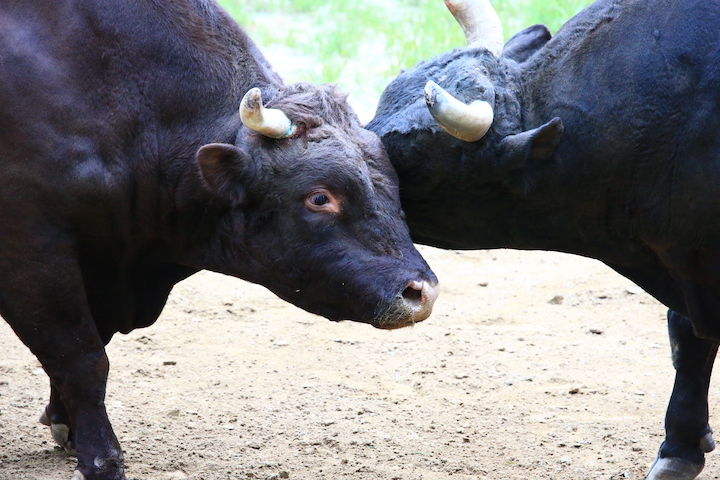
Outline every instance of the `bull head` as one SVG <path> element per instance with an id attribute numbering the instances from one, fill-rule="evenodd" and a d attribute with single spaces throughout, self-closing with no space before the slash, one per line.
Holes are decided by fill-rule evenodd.
<path id="1" fill-rule="evenodd" d="M 294 133 L 295 127 L 287 116 L 280 110 L 276 109 L 264 108 L 262 100 L 261 92 L 259 88 L 253 88 L 246 93 L 241 102 L 240 108 L 240 112 L 242 123 L 247 127 L 260 134 L 270 138 L 279 139 L 288 138 Z"/>
<path id="2" fill-rule="evenodd" d="M 472 142 L 480 140 L 490 128 L 494 117 L 492 106 L 487 102 L 478 100 L 468 105 L 461 102 L 430 80 L 425 87 L 425 100 L 430 112 L 440 126 L 451 135 L 463 141 Z M 502 52 L 503 46 L 502 26 L 498 16 L 488 0 L 445 0 L 445 4 L 461 26 L 465 34 L 469 48 L 485 48 L 498 58 Z"/>

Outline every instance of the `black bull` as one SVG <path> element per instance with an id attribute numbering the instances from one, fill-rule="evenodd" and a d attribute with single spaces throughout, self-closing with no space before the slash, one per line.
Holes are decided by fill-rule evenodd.
<path id="1" fill-rule="evenodd" d="M 109 364 L 104 347 L 114 335 L 155 322 L 174 284 L 203 268 L 258 282 L 293 304 L 335 320 L 350 319 L 394 329 L 427 318 L 437 293 L 436 279 L 415 249 L 401 215 L 397 179 L 377 136 L 363 129 L 343 97 L 330 86 L 284 85 L 252 42 L 217 4 L 203 0 L 3 0 L 0 4 L 0 262 L 0 313 L 40 361 L 51 380 L 50 402 L 42 417 L 58 443 L 79 456 L 74 480 L 124 480 L 123 455 L 105 412 L 104 399 Z"/>
<path id="2" fill-rule="evenodd" d="M 666 418 L 666 437 L 648 477 L 652 480 L 695 479 L 704 466 L 705 453 L 714 448 L 708 417 L 707 391 L 720 336 L 720 39 L 720 3 L 694 0 L 600 0 L 572 19 L 553 38 L 545 26 L 535 25 L 516 35 L 503 47 L 489 3 L 445 0 L 467 33 L 470 46 L 438 56 L 403 73 L 386 88 L 369 129 L 380 135 L 400 179 L 402 204 L 413 239 L 420 243 L 453 249 L 508 248 L 555 250 L 596 258 L 635 282 L 670 308 L 668 322 L 676 379 Z"/>

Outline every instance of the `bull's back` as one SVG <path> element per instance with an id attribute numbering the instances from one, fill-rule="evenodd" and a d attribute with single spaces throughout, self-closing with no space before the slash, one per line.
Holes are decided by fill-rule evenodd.
<path id="1" fill-rule="evenodd" d="M 97 75 L 88 54 L 92 41 L 87 22 L 72 1 L 44 2 L 25 2 L 11 0 L 0 5 L 0 163 L 0 201 L 5 221 L 35 219 L 34 226 L 49 218 L 60 224 L 74 205 L 69 205 L 67 199 L 79 196 L 73 191 L 78 188 L 97 191 L 96 180 L 107 175 L 101 159 L 102 139 L 109 137 L 110 129 L 103 116 L 107 116 L 107 108 L 102 102 L 100 89 L 90 87 Z M 17 236 L 27 236 L 21 230 Z"/>
<path id="2" fill-rule="evenodd" d="M 558 154 L 565 159 L 575 159 L 579 169 L 596 164 L 606 178 L 615 178 L 618 194 L 611 200 L 618 204 L 618 217 L 631 211 L 633 225 L 651 235 L 697 235 L 698 224 L 709 230 L 703 234 L 720 239 L 720 229 L 716 232 L 720 208 L 720 41 L 717 31 L 720 20 L 720 3 L 701 1 L 613 1 L 598 1 L 566 24 L 546 46 L 543 53 L 554 65 L 546 79 L 548 96 L 537 103 L 543 105 L 540 114 L 548 118 L 559 116 L 564 120 L 565 132 Z M 535 62 L 546 61 L 537 56 Z"/>
<path id="3" fill-rule="evenodd" d="M 0 3 L 0 163 L 0 202 L 4 211 L 24 215 L 43 215 L 57 219 L 67 217 L 99 230 L 139 228 L 128 224 L 158 217 L 162 194 L 157 183 L 166 162 L 190 162 L 200 144 L 223 140 L 227 129 L 218 126 L 234 113 L 241 88 L 234 70 L 238 64 L 229 60 L 249 42 L 212 2 L 181 0 L 152 1 L 138 0 L 74 0 L 40 1 L 10 0 Z M 149 212 L 129 211 L 140 208 Z"/>
<path id="4" fill-rule="evenodd" d="M 582 111 L 597 117 L 597 121 L 612 125 L 613 120 L 625 122 L 634 121 L 638 123 L 645 119 L 657 128 L 669 123 L 674 129 L 686 120 L 709 120 L 717 115 L 720 104 L 720 84 L 717 80 L 720 69 L 720 38 L 717 34 L 717 27 L 720 23 L 720 3 L 694 0 L 686 1 L 624 1 L 598 1 L 567 23 L 547 45 L 536 63 L 548 73 L 546 81 L 554 95 L 549 100 L 555 107 L 572 102 Z"/>

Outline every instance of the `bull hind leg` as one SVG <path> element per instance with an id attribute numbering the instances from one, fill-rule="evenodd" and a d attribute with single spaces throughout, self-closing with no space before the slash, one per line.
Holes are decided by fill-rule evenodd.
<path id="1" fill-rule="evenodd" d="M 673 363 L 676 373 L 674 386 L 666 415 L 666 438 L 660 448 L 658 455 L 647 476 L 647 480 L 693 480 L 701 473 L 705 462 L 705 454 L 713 450 L 715 446 L 711 430 L 708 423 L 708 391 L 713 364 L 718 348 L 718 342 L 710 340 L 697 338 L 694 334 L 691 323 L 688 319 L 671 310 L 668 314 L 668 323 Z"/>
<path id="2" fill-rule="evenodd" d="M 68 454 L 76 456 L 77 452 L 75 447 L 74 434 L 71 428 L 71 424 L 69 416 L 56 387 L 51 385 L 50 401 L 40 417 L 39 421 L 50 428 L 52 437 L 57 444 L 65 450 Z"/>

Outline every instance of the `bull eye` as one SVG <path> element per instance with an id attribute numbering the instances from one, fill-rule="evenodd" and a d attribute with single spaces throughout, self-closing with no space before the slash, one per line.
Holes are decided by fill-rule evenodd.
<path id="1" fill-rule="evenodd" d="M 326 194 L 319 193 L 312 195 L 309 199 L 310 203 L 314 205 L 315 206 L 321 206 L 326 204 L 329 203 L 329 199 Z"/>
<path id="2" fill-rule="evenodd" d="M 340 213 L 340 206 L 339 202 L 335 197 L 335 196 L 325 189 L 317 189 L 310 193 L 305 200 L 305 206 L 308 211 L 315 213 Z"/>

